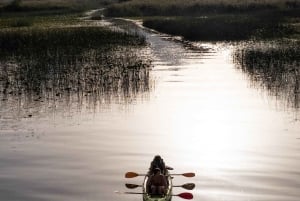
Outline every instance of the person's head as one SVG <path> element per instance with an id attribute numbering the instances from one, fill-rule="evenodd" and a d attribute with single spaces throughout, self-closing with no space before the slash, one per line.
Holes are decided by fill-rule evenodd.
<path id="1" fill-rule="evenodd" d="M 154 161 L 159 162 L 161 161 L 161 156 L 160 155 L 157 155 L 154 157 Z"/>
<path id="2" fill-rule="evenodd" d="M 160 168 L 155 168 L 154 170 L 154 174 L 155 174 L 159 173 L 160 175 L 161 171 Z"/>

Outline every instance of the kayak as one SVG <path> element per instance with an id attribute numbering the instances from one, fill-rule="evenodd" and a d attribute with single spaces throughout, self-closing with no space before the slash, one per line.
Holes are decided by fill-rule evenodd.
<path id="1" fill-rule="evenodd" d="M 165 165 L 163 161 L 159 155 L 156 155 L 150 165 L 149 171 L 145 174 L 141 174 L 134 172 L 125 172 L 125 178 L 134 178 L 140 176 L 144 176 L 143 184 L 141 185 L 129 183 L 126 183 L 125 186 L 130 189 L 134 189 L 142 186 L 142 192 L 125 192 L 115 191 L 115 193 L 122 194 L 142 194 L 143 198 L 143 201 L 171 201 L 173 196 L 177 196 L 181 198 L 189 200 L 193 198 L 193 193 L 185 192 L 177 194 L 172 194 L 172 187 L 179 187 L 183 188 L 187 190 L 192 190 L 196 187 L 194 183 L 188 183 L 180 185 L 173 185 L 172 182 L 173 176 L 195 177 L 195 173 L 191 172 L 178 174 L 174 173 L 170 174 L 168 170 L 173 170 L 173 168 Z M 152 194 L 150 186 L 152 182 L 157 185 L 163 182 L 163 186 L 167 186 L 163 195 L 159 194 Z M 155 189 L 152 189 L 156 193 L 161 193 L 162 189 L 158 185 Z M 161 175 L 157 175 L 158 173 L 164 175 L 166 181 L 162 181 L 164 178 L 161 177 Z M 150 179 L 152 180 L 150 183 Z"/>
<path id="2" fill-rule="evenodd" d="M 166 194 L 162 196 L 158 195 L 152 195 L 147 192 L 148 187 L 147 186 L 147 182 L 149 178 L 149 176 L 147 175 L 145 176 L 142 187 L 143 187 L 143 201 L 171 201 L 172 197 L 172 178 L 169 174 L 168 171 L 166 174 L 168 186 L 166 192 Z"/>

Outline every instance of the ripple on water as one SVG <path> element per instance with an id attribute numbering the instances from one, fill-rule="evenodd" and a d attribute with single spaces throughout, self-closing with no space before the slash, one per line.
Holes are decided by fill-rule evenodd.
<path id="1" fill-rule="evenodd" d="M 28 96 L 11 96 L 1 102 L 0 147 L 0 198 L 7 201 L 98 200 L 120 200 L 124 201 L 141 200 L 141 196 L 115 196 L 113 190 L 125 190 L 125 182 L 141 184 L 143 177 L 128 180 L 124 179 L 124 172 L 131 171 L 145 174 L 155 154 L 161 154 L 168 165 L 174 167 L 174 173 L 195 171 L 197 176 L 193 178 L 175 177 L 173 182 L 177 184 L 195 182 L 197 186 L 193 192 L 195 200 L 216 201 L 224 200 L 233 201 L 298 201 L 300 196 L 299 140 L 295 141 L 300 129 L 298 122 L 290 123 L 286 113 L 275 109 L 254 89 L 250 87 L 242 72 L 236 69 L 231 61 L 228 50 L 214 48 L 216 44 L 196 44 L 192 47 L 187 44 L 179 42 L 152 32 L 141 30 L 149 43 L 149 49 L 145 49 L 145 54 L 153 59 L 153 70 L 124 72 L 126 79 L 120 79 L 120 74 L 108 74 L 102 85 L 97 82 L 87 82 L 85 74 L 79 74 L 83 85 L 95 87 L 96 91 L 70 91 L 64 87 L 64 92 L 59 94 L 46 89 L 47 81 L 39 84 L 45 91 L 37 96 L 33 93 Z M 70 59 L 71 64 L 84 72 L 84 66 L 92 71 L 85 72 L 93 76 L 92 66 L 98 59 L 94 57 L 91 61 Z M 60 71 L 56 71 L 55 78 L 48 83 L 69 81 L 68 77 L 60 79 Z M 31 131 L 40 138 L 26 137 Z M 174 193 L 181 193 L 183 189 L 174 189 Z M 33 101 L 41 95 L 43 101 Z M 58 66 L 64 68 L 66 64 Z"/>

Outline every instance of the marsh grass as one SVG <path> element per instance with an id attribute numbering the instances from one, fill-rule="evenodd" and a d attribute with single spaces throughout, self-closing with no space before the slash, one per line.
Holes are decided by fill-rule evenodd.
<path id="1" fill-rule="evenodd" d="M 65 1 L 57 0 L 45 0 L 41 1 L 35 0 L 14 0 L 1 7 L 1 11 L 6 12 L 21 12 L 50 11 L 57 11 L 61 10 L 65 11 L 70 10 L 82 10 L 82 9 L 87 7 L 87 3 L 88 1 L 77 2 L 73 0 L 63 0 Z"/>
<path id="2" fill-rule="evenodd" d="M 255 38 L 267 38 L 282 37 L 296 32 L 289 26 L 283 24 L 281 19 L 276 16 L 267 18 L 262 15 L 258 15 L 254 16 L 250 15 L 218 15 L 216 16 L 210 16 L 197 18 L 193 17 L 169 18 L 157 18 L 144 20 L 143 25 L 149 28 L 173 35 L 178 35 L 182 36 L 186 39 L 191 40 L 214 41 L 227 40 L 231 41 L 252 39 Z"/>
<path id="3" fill-rule="evenodd" d="M 100 0 L 102 1 L 96 0 L 41 0 L 11 0 L 6 2 L 0 2 L 0 16 L 9 14 L 24 13 L 30 14 L 39 13 L 40 15 L 51 14 L 64 14 L 68 13 L 81 12 L 86 10 L 91 9 L 102 7 L 117 2 L 117 0 Z"/>
<path id="4" fill-rule="evenodd" d="M 68 28 L 36 29 L 28 29 L 0 32 L 0 43 L 1 47 L 0 58 L 0 93 L 1 101 L 7 101 L 15 99 L 22 101 L 25 99 L 39 102 L 48 101 L 56 101 L 74 95 L 82 97 L 90 96 L 94 97 L 96 102 L 105 97 L 119 96 L 123 98 L 129 98 L 140 92 L 149 90 L 149 72 L 151 65 L 151 61 L 147 56 L 143 56 L 143 51 L 147 51 L 144 38 L 123 32 L 114 32 L 110 30 L 97 27 L 70 27 Z"/>
<path id="5" fill-rule="evenodd" d="M 276 41 L 272 43 L 262 43 L 248 44 L 237 49 L 234 55 L 234 60 L 237 66 L 249 75 L 251 81 L 257 85 L 267 89 L 271 95 L 284 99 L 289 105 L 295 108 L 300 108 L 300 42 L 291 42 L 287 41 L 281 42 Z"/>
<path id="6" fill-rule="evenodd" d="M 217 41 L 222 40 L 244 40 L 256 38 L 273 38 L 288 37 L 296 33 L 294 27 L 290 25 L 290 19 L 300 19 L 300 4 L 298 1 L 288 0 L 283 1 L 277 0 L 267 0 L 263 1 L 249 0 L 240 1 L 236 0 L 218 0 L 214 1 L 202 0 L 188 0 L 184 2 L 177 0 L 172 0 L 163 2 L 156 0 L 134 0 L 109 6 L 105 11 L 107 16 L 142 16 L 144 19 L 144 26 L 169 34 L 182 36 L 189 40 Z M 157 16 L 152 19 L 148 16 Z"/>
<path id="7" fill-rule="evenodd" d="M 57 49 L 56 51 L 47 50 L 43 52 L 33 52 L 29 55 L 16 55 L 5 61 L 0 60 L 0 105 L 5 108 L 5 112 L 1 113 L 2 118 L 6 117 L 11 118 L 25 118 L 62 113 L 75 113 L 84 110 L 93 111 L 102 107 L 106 107 L 113 103 L 125 105 L 132 102 L 139 94 L 146 94 L 151 89 L 150 76 L 149 72 L 152 63 L 145 57 L 141 56 L 141 52 L 147 51 L 144 47 L 102 46 L 101 48 L 93 49 L 87 49 L 83 52 L 76 52 Z"/>
<path id="8" fill-rule="evenodd" d="M 27 18 L 28 19 L 20 18 L 14 18 L 16 19 L 12 20 L 8 23 L 7 24 L 8 27 L 28 27 L 33 25 L 33 21 L 32 20 Z"/>
<path id="9" fill-rule="evenodd" d="M 55 51 L 49 50 L 42 52 L 37 52 L 29 54 L 19 54 L 9 58 L 6 62 L 1 62 L 1 93 L 5 95 L 9 94 L 16 95 L 27 93 L 40 96 L 45 93 L 50 91 L 58 96 L 62 95 L 66 92 L 80 92 L 88 94 L 99 92 L 119 92 L 119 90 L 128 90 L 126 84 L 131 85 L 130 82 L 143 82 L 143 73 L 150 68 L 150 64 L 148 60 L 144 60 L 137 55 L 141 48 L 128 46 L 129 47 L 119 46 L 104 46 L 96 49 L 87 49 L 83 52 L 62 50 L 58 49 Z"/>
<path id="10" fill-rule="evenodd" d="M 85 48 L 92 48 L 100 46 L 104 44 L 119 45 L 145 45 L 145 39 L 136 35 L 129 34 L 125 32 L 113 32 L 107 29 L 99 27 L 83 27 L 79 26 L 77 27 L 71 27 L 65 28 L 61 27 L 43 28 L 36 28 L 12 29 L 14 30 L 7 29 L 0 32 L 0 37 L 1 55 L 6 53 L 10 54 L 10 52 L 19 51 L 25 49 L 43 49 L 45 48 L 50 49 L 54 49 L 60 47 L 80 49 Z"/>
<path id="11" fill-rule="evenodd" d="M 62 110 L 74 104 L 76 108 L 102 103 L 106 104 L 113 100 L 124 102 L 132 100 L 137 94 L 146 92 L 150 89 L 149 78 L 149 71 L 151 67 L 151 59 L 147 55 L 147 49 L 145 38 L 136 33 L 131 32 L 114 30 L 93 25 L 93 23 L 80 20 L 82 8 L 79 9 L 61 5 L 57 7 L 37 5 L 40 1 L 27 0 L 32 4 L 22 5 L 20 10 L 11 9 L 1 13 L 0 24 L 0 73 L 0 104 L 6 109 L 5 113 L 1 113 L 2 117 L 12 115 L 17 118 L 24 117 L 32 117 L 32 111 L 47 110 L 48 106 L 52 110 L 51 105 Z M 68 105 L 60 104 L 64 102 Z"/>
<path id="12" fill-rule="evenodd" d="M 42 15 L 59 14 L 74 13 L 83 11 L 84 9 L 73 5 L 71 4 L 59 4 L 57 5 L 53 4 L 33 5 L 11 5 L 11 4 L 6 6 L 0 7 L 1 12 L 0 16 L 13 15 L 18 15 L 22 14 L 31 15 Z"/>
<path id="13" fill-rule="evenodd" d="M 80 16 L 82 16 L 82 12 L 79 10 L 72 9 L 68 10 L 60 9 L 62 10 L 57 10 L 53 9 L 55 10 L 41 10 L 26 12 L 27 11 L 13 12 L 0 12 L 0 28 L 21 27 L 27 26 L 27 27 L 31 26 L 44 27 L 55 26 L 63 24 L 66 25 L 70 25 L 79 24 L 80 20 L 79 19 Z"/>
<path id="14" fill-rule="evenodd" d="M 184 3 L 180 0 L 171 0 L 167 1 L 155 0 L 134 0 L 126 2 L 119 4 L 115 4 L 108 7 L 105 14 L 107 16 L 172 16 L 201 16 L 211 14 L 226 14 L 254 12 L 269 10 L 288 9 L 295 9 L 300 8 L 300 4 L 299 1 L 293 0 L 266 0 L 262 1 L 250 0 L 245 0 L 241 1 L 237 0 L 216 0 L 212 1 L 206 0 L 185 0 Z"/>

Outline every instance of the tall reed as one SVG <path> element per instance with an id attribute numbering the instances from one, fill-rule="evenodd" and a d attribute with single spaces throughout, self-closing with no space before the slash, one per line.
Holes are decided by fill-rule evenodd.
<path id="1" fill-rule="evenodd" d="M 50 49 L 59 47 L 70 48 L 70 47 L 74 48 L 93 47 L 97 47 L 106 44 L 133 45 L 141 45 L 145 44 L 145 38 L 137 35 L 133 35 L 125 32 L 112 32 L 111 30 L 99 27 L 84 27 L 80 26 L 78 27 L 66 27 L 35 28 L 13 29 L 15 30 L 7 29 L 0 32 L 0 39 L 1 53 L 5 55 L 5 52 L 9 53 L 9 51 L 17 51 L 23 48 L 28 48 L 43 49 L 45 48 Z"/>
<path id="2" fill-rule="evenodd" d="M 296 108 L 300 107 L 300 42 L 276 42 L 271 43 L 257 43 L 244 46 L 237 49 L 234 55 L 234 60 L 237 66 L 249 75 L 251 81 L 256 84 L 262 86 L 267 89 L 270 93 L 272 95 L 285 100 L 289 105 Z"/>
<path id="3" fill-rule="evenodd" d="M 191 40 L 213 41 L 228 40 L 233 41 L 240 40 L 244 40 L 256 38 L 270 38 L 286 36 L 295 32 L 291 27 L 282 23 L 281 18 L 277 18 L 275 17 L 271 18 L 267 18 L 262 15 L 258 15 L 254 16 L 250 15 L 220 15 L 216 16 L 211 16 L 199 18 L 184 17 L 176 18 L 160 18 L 148 19 L 144 20 L 143 25 L 152 29 L 158 30 L 158 31 L 169 34 L 182 36 L 186 39 Z"/>
<path id="4" fill-rule="evenodd" d="M 153 0 L 134 0 L 126 2 L 119 4 L 115 4 L 108 7 L 106 11 L 106 16 L 200 16 L 210 14 L 223 13 L 236 13 L 255 12 L 265 10 L 290 9 L 300 9 L 300 3 L 295 0 L 266 0 L 262 1 L 250 0 L 245 0 L 241 1 L 237 0 L 216 0 L 212 1 L 206 0 L 185 0 L 184 2 L 180 0 L 171 0 L 167 1 Z"/>

